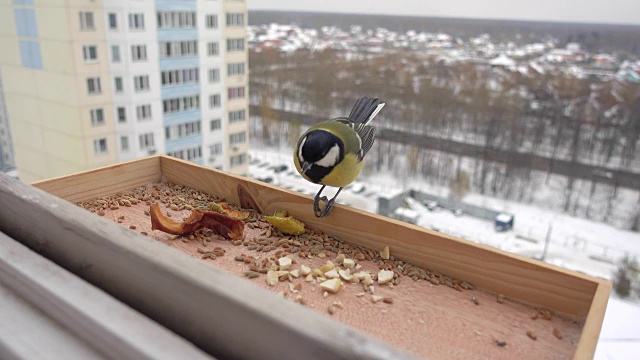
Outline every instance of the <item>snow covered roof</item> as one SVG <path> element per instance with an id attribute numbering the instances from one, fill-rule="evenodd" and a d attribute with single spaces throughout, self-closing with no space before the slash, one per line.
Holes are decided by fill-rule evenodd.
<path id="1" fill-rule="evenodd" d="M 414 219 L 418 218 L 419 215 L 418 212 L 412 209 L 400 207 L 394 210 L 394 214 L 405 218 Z"/>
<path id="2" fill-rule="evenodd" d="M 496 58 L 492 59 L 489 63 L 494 66 L 503 66 L 508 67 L 513 66 L 517 63 L 514 60 L 503 54 L 501 54 Z"/>

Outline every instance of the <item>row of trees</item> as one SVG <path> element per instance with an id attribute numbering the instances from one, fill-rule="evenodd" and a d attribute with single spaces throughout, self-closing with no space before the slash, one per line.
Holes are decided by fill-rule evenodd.
<path id="1" fill-rule="evenodd" d="M 541 73 L 531 67 L 515 72 L 478 63 L 445 61 L 436 57 L 407 52 L 371 56 L 353 55 L 349 58 L 338 52 L 326 51 L 313 54 L 303 51 L 286 56 L 274 51 L 250 52 L 252 104 L 260 104 L 266 142 L 284 138 L 277 135 L 280 124 L 270 108 L 275 108 L 323 117 L 345 115 L 359 95 L 379 96 L 389 105 L 376 121 L 379 126 L 480 145 L 487 149 L 509 152 L 534 154 L 557 160 L 584 163 L 599 167 L 640 171 L 640 158 L 637 151 L 640 139 L 640 85 L 576 77 L 558 69 L 549 69 Z M 404 162 L 404 170 L 410 175 L 421 175 L 448 184 L 452 177 L 459 179 L 461 169 L 468 173 L 472 190 L 524 201 L 534 201 L 535 196 L 529 196 L 539 184 L 537 180 L 542 175 L 546 186 L 555 178 L 551 175 L 534 172 L 530 164 L 497 163 L 490 158 L 469 160 L 440 151 L 380 141 L 372 152 L 375 170 L 390 169 Z M 620 201 L 617 182 L 596 174 L 587 182 L 583 180 L 571 176 L 562 179 L 562 203 L 558 205 L 565 211 L 638 230 L 640 214 L 632 212 L 622 220 L 616 216 Z M 607 205 L 594 207 L 595 200 L 601 202 L 603 197 Z M 298 128 L 289 124 L 285 131 Z M 454 173 L 444 169 L 452 167 Z"/>

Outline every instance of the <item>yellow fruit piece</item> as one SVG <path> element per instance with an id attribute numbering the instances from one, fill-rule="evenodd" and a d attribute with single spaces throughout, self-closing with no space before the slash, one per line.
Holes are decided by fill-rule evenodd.
<path id="1" fill-rule="evenodd" d="M 266 221 L 275 227 L 283 233 L 289 235 L 299 235 L 305 233 L 305 228 L 304 223 L 290 216 L 287 216 L 287 211 L 276 211 L 274 216 L 265 216 Z"/>
<path id="2" fill-rule="evenodd" d="M 228 204 L 222 203 L 211 202 L 208 204 L 209 210 L 224 214 L 234 219 L 243 221 L 247 219 L 250 215 L 248 211 L 236 210 L 230 208 Z"/>

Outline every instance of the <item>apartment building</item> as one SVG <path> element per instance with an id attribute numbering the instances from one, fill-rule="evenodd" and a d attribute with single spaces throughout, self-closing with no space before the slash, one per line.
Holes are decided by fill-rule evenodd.
<path id="1" fill-rule="evenodd" d="M 6 172 L 12 170 L 14 167 L 14 162 L 13 149 L 10 130 L 5 106 L 3 88 L 1 75 L 0 78 L 0 172 Z"/>
<path id="2" fill-rule="evenodd" d="M 239 174 L 246 174 L 248 167 L 248 85 L 246 37 L 247 13 L 244 0 L 60 0 L 54 1 L 14 0 L 0 3 L 0 46 L 7 51 L 0 52 L 0 77 L 3 81 L 4 101 L 15 154 L 15 163 L 22 180 L 30 182 L 160 153 Z"/>

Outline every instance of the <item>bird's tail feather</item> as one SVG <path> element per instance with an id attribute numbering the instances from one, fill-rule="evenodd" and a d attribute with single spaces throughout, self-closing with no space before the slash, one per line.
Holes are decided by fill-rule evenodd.
<path id="1" fill-rule="evenodd" d="M 376 116 L 385 104 L 386 103 L 381 103 L 379 99 L 377 98 L 362 97 L 357 100 L 353 107 L 349 117 L 350 120 L 356 123 L 360 123 L 367 124 Z"/>

